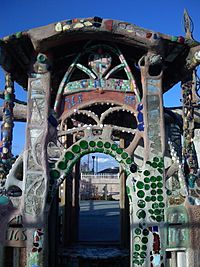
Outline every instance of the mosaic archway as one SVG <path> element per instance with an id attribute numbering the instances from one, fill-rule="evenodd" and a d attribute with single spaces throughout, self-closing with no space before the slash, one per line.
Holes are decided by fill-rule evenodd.
<path id="1" fill-rule="evenodd" d="M 199 62 L 199 43 L 193 40 L 191 29 L 191 21 L 186 11 L 184 16 L 186 37 L 171 36 L 143 29 L 129 23 L 103 19 L 98 17 L 68 20 L 49 25 L 45 27 L 11 35 L 1 40 L 0 45 L 3 56 L 0 61 L 7 73 L 3 114 L 2 135 L 2 153 L 0 211 L 6 221 L 1 226 L 13 220 L 12 216 L 18 218 L 27 232 L 27 240 L 22 245 L 27 247 L 27 266 L 48 266 L 47 247 L 48 233 L 48 213 L 54 204 L 52 200 L 59 186 L 79 159 L 87 153 L 100 152 L 111 155 L 122 165 L 127 174 L 126 188 L 129 199 L 131 228 L 130 233 L 131 244 L 130 245 L 131 267 L 146 266 L 161 267 L 165 266 L 165 244 L 166 238 L 164 227 L 166 222 L 173 223 L 173 214 L 177 212 L 178 219 L 168 232 L 174 236 L 176 225 L 180 221 L 186 223 L 180 206 L 184 205 L 189 211 L 189 223 L 196 222 L 199 212 L 199 172 L 195 151 L 199 150 L 199 135 L 194 129 L 199 122 L 194 111 L 198 102 L 198 80 L 195 76 L 195 69 Z M 26 146 L 23 156 L 19 157 L 11 167 L 11 155 L 14 91 L 12 78 L 24 86 L 28 86 Z M 183 112 L 182 116 L 163 108 L 163 94 L 180 80 L 182 84 L 183 98 Z M 200 235 L 195 227 L 191 224 L 193 228 L 191 238 L 196 243 L 189 242 L 188 250 L 187 265 L 195 266 L 199 249 L 197 239 Z M 189 233 L 185 230 L 178 233 L 187 239 Z M 172 239 L 168 245 L 174 248 L 177 240 Z M 23 166 L 23 173 L 18 176 L 19 166 Z M 10 188 L 14 188 L 17 195 L 12 196 Z M 168 122 L 165 121 L 167 112 L 170 118 Z M 180 138 L 182 129 L 184 141 Z M 181 122 L 177 128 L 177 119 Z M 14 241 L 9 239 L 10 245 Z M 168 161 L 164 161 L 166 155 Z"/>
<path id="2" fill-rule="evenodd" d="M 107 154 L 115 158 L 117 162 L 121 164 L 126 172 L 128 176 L 136 171 L 136 166 L 128 153 L 124 149 L 120 148 L 118 144 L 115 143 L 110 140 L 99 138 L 89 138 L 91 139 L 81 140 L 73 144 L 71 147 L 64 151 L 62 156 L 55 165 L 50 172 L 50 176 L 57 189 L 67 176 L 71 172 L 72 168 L 81 157 L 87 154 L 96 152 L 101 153 Z"/>

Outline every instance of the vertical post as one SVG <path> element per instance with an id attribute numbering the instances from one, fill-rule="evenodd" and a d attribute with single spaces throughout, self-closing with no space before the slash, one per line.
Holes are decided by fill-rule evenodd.
<path id="1" fill-rule="evenodd" d="M 88 174 L 90 170 L 89 162 L 90 164 L 90 154 L 88 154 L 88 162 L 87 165 L 88 163 L 87 169 Z"/>
<path id="2" fill-rule="evenodd" d="M 12 149 L 13 125 L 14 127 L 13 118 L 13 107 L 14 105 L 13 100 L 15 99 L 14 88 L 14 83 L 12 79 L 12 77 L 10 73 L 6 73 L 5 78 L 5 86 L 4 97 L 3 116 L 1 130 L 1 142 L 0 146 L 1 156 L 1 161 L 2 163 L 0 167 L 0 186 L 3 190 L 5 182 L 6 176 L 6 175 L 11 167 Z"/>
<path id="3" fill-rule="evenodd" d="M 12 156 L 12 151 L 11 153 L 12 148 L 12 144 L 13 128 L 14 125 L 13 120 L 13 107 L 14 105 L 13 100 L 15 99 L 14 88 L 14 83 L 13 81 L 10 73 L 6 73 L 5 78 L 5 82 L 4 101 L 3 118 L 3 122 L 1 127 L 1 131 L 2 151 L 2 162 L 9 167 L 10 167 L 10 159 Z"/>
<path id="4" fill-rule="evenodd" d="M 162 89 L 162 58 L 159 54 L 149 51 L 140 61 L 141 77 L 143 89 L 143 98 L 142 102 L 138 104 L 138 111 L 143 112 L 144 122 L 144 130 L 143 134 L 144 138 L 144 157 L 143 166 L 132 170 L 133 174 L 132 178 L 134 191 L 131 196 L 131 203 L 130 207 L 131 217 L 131 266 L 142 266 L 163 267 L 165 263 L 164 223 L 165 192 L 164 189 L 164 156 L 165 146 L 164 125 L 163 112 Z"/>
<path id="5" fill-rule="evenodd" d="M 189 190 L 193 189 L 195 185 L 195 182 L 197 178 L 198 162 L 196 157 L 194 144 L 193 140 L 194 136 L 194 120 L 193 91 L 193 76 L 191 72 L 182 83 L 183 108 L 183 159 L 185 168 L 185 175 L 188 181 Z"/>
<path id="6" fill-rule="evenodd" d="M 72 211 L 72 196 L 73 176 L 74 175 L 70 174 L 65 181 L 65 202 L 64 206 L 63 223 L 63 244 L 64 246 L 68 246 L 71 245 L 72 237 L 71 225 Z M 66 145 L 68 147 L 70 147 L 73 143 L 73 136 L 71 135 L 69 136 L 67 136 Z M 72 127 L 72 124 L 70 124 L 69 127 Z"/>
<path id="7" fill-rule="evenodd" d="M 176 251 L 172 251 L 171 254 L 171 266 L 169 267 L 177 267 L 177 252 Z"/>
<path id="8" fill-rule="evenodd" d="M 47 151 L 48 135 L 48 131 L 49 127 L 48 122 L 50 103 L 50 81 L 51 77 L 48 68 L 49 65 L 47 56 L 43 54 L 38 54 L 36 62 L 34 66 L 34 71 L 31 75 L 28 82 L 28 92 L 29 94 L 27 110 L 26 148 L 24 158 L 24 172 L 25 184 L 22 199 L 23 197 L 22 210 L 25 224 L 27 228 L 27 267 L 37 266 L 40 267 L 48 266 L 48 224 L 47 199 L 49 178 L 48 173 Z"/>
<path id="9" fill-rule="evenodd" d="M 3 115 L 1 129 L 1 137 L 0 150 L 1 154 L 0 173 L 0 186 L 1 194 L 5 192 L 4 188 L 5 184 L 6 176 L 12 164 L 11 162 L 12 154 L 12 149 L 13 129 L 14 125 L 13 120 L 13 110 L 14 104 L 13 102 L 15 98 L 14 89 L 14 83 L 12 77 L 10 73 L 6 73 L 5 76 L 5 85 L 4 96 Z M 4 267 L 4 248 L 1 244 L 0 247 L 0 267 Z"/>
<path id="10" fill-rule="evenodd" d="M 96 173 L 98 173 L 98 156 L 96 156 Z"/>
<path id="11" fill-rule="evenodd" d="M 196 192 L 196 181 L 198 178 L 198 160 L 196 155 L 197 149 L 195 152 L 195 143 L 198 144 L 198 140 L 197 135 L 195 138 L 194 132 L 195 134 L 194 127 L 194 112 L 195 96 L 193 87 L 196 83 L 194 81 L 194 76 L 190 72 L 182 83 L 183 108 L 183 154 L 184 174 L 186 179 L 187 187 L 188 185 L 189 196 L 188 200 L 191 201 L 192 206 L 188 206 L 188 211 L 195 210 L 192 216 L 190 215 L 191 226 L 190 233 L 192 242 L 191 247 L 187 249 L 187 256 L 186 258 L 187 262 L 187 266 L 198 266 L 198 260 L 197 260 L 200 256 L 198 242 L 194 242 L 196 237 L 198 241 L 198 225 L 195 225 L 194 221 L 198 221 L 198 217 L 197 215 L 199 210 L 199 206 L 194 204 L 196 204 L 196 198 L 199 202 L 198 196 L 197 198 L 195 194 Z"/>
<path id="12" fill-rule="evenodd" d="M 20 255 L 20 249 L 18 248 L 13 248 L 13 267 L 20 267 L 19 263 Z"/>
<path id="13" fill-rule="evenodd" d="M 95 170 L 94 168 L 95 164 L 95 156 L 92 156 L 93 164 L 92 172 L 94 176 Z"/>
<path id="14" fill-rule="evenodd" d="M 76 163 L 73 169 L 74 169 L 73 176 L 73 181 L 72 200 L 72 210 L 71 223 L 72 241 L 73 242 L 77 242 L 79 238 L 79 192 L 80 174 L 80 161 Z"/>
<path id="15" fill-rule="evenodd" d="M 124 170 L 122 166 L 120 164 L 119 168 L 120 174 L 119 180 L 120 179 L 119 183 L 120 183 L 120 225 L 120 241 L 121 247 L 129 248 L 129 243 L 130 242 L 129 237 L 130 226 L 129 219 L 129 205 L 128 200 L 126 194 L 126 175 Z M 120 139 L 120 147 L 123 148 L 125 147 L 125 141 L 124 139 Z"/>

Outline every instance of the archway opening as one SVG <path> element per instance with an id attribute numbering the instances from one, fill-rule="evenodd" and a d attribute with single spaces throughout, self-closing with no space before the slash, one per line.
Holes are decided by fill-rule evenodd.
<path id="1" fill-rule="evenodd" d="M 85 156 L 81 159 L 80 170 L 81 173 L 79 195 L 80 202 L 79 223 L 79 243 L 94 243 L 119 244 L 120 242 L 120 196 L 120 167 L 117 161 L 113 158 L 111 156 L 100 153 L 93 153 Z"/>

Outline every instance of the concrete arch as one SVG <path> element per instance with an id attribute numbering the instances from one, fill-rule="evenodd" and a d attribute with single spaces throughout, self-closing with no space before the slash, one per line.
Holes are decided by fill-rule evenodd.
<path id="1" fill-rule="evenodd" d="M 114 143 L 112 140 L 94 137 L 89 139 L 82 139 L 78 141 L 65 150 L 62 155 L 56 163 L 51 167 L 50 174 L 50 178 L 53 182 L 55 191 L 64 180 L 70 172 L 72 168 L 81 157 L 87 154 L 96 152 L 108 154 L 109 155 L 116 159 L 117 162 L 123 166 L 128 176 L 132 174 L 131 167 L 135 170 L 133 166 L 136 166 L 133 161 L 130 154 L 123 149 L 118 146 L 118 144 Z"/>

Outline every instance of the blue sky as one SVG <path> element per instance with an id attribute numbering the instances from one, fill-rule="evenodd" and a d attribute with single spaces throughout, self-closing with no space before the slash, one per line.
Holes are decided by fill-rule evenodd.
<path id="1" fill-rule="evenodd" d="M 141 27 L 172 35 L 184 36 L 183 19 L 183 12 L 185 7 L 187 9 L 194 22 L 194 37 L 196 40 L 200 40 L 200 19 L 199 15 L 200 5 L 200 0 L 166 0 L 168 1 L 156 0 L 151 1 L 149 0 L 125 0 L 121 1 L 113 0 L 108 1 L 106 0 L 97 1 L 87 0 L 84 1 L 80 0 L 66 1 L 68 0 L 48 0 L 50 1 L 39 0 L 32 1 L 26 0 L 1 0 L 0 19 L 0 38 L 7 35 L 20 31 L 49 24 L 55 22 L 73 18 L 90 17 L 97 16 L 130 22 Z M 22 137 L 24 134 L 25 128 L 22 123 L 16 123 L 14 132 L 13 153 L 18 154 L 22 151 L 24 140 Z M 178 85 L 165 96 L 165 105 L 167 106 L 180 105 L 180 87 Z M 25 99 L 26 95 L 17 85 L 16 87 L 16 94 L 18 98 Z M 0 71 L 0 89 L 2 90 L 4 86 L 2 71 Z"/>

